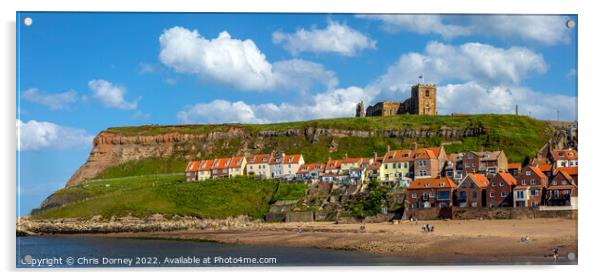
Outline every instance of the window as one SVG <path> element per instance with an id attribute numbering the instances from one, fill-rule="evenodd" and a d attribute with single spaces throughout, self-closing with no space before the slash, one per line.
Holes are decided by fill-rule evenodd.
<path id="1" fill-rule="evenodd" d="M 557 185 L 557 181 L 553 180 L 552 183 L 552 185 Z"/>
<path id="2" fill-rule="evenodd" d="M 435 193 L 436 192 L 432 191 L 429 193 L 429 197 L 434 198 L 435 197 Z"/>
<path id="3" fill-rule="evenodd" d="M 499 186 L 502 187 L 504 186 L 504 182 L 500 182 Z"/>
<path id="4" fill-rule="evenodd" d="M 531 179 L 530 183 L 531 185 L 535 185 L 536 183 L 536 179 Z"/>
<path id="5" fill-rule="evenodd" d="M 386 169 L 388 169 L 388 164 L 385 164 L 384 167 Z"/>
<path id="6" fill-rule="evenodd" d="M 524 191 L 516 191 L 516 195 L 518 199 L 524 199 Z"/>
<path id="7" fill-rule="evenodd" d="M 492 187 L 496 187 L 496 183 L 494 182 L 492 182 Z"/>
<path id="8" fill-rule="evenodd" d="M 501 197 L 507 197 L 508 193 L 506 192 L 501 192 Z"/>
<path id="9" fill-rule="evenodd" d="M 525 172 L 526 177 L 527 176 L 529 176 L 533 173 L 532 172 L 528 170 L 528 171 Z"/>
<path id="10" fill-rule="evenodd" d="M 564 179 L 562 182 L 563 185 L 566 185 L 567 183 L 566 179 L 565 181 Z"/>
<path id="11" fill-rule="evenodd" d="M 538 190 L 534 189 L 532 190 L 531 191 L 531 195 L 533 196 L 537 196 L 538 194 Z"/>
<path id="12" fill-rule="evenodd" d="M 472 198 L 475 199 L 477 198 L 477 192 L 472 192 Z"/>
<path id="13" fill-rule="evenodd" d="M 521 185 L 526 185 L 526 180 L 522 179 L 521 181 Z"/>
<path id="14" fill-rule="evenodd" d="M 437 200 L 449 200 L 450 198 L 450 191 L 438 191 L 437 194 Z"/>
<path id="15" fill-rule="evenodd" d="M 430 96 L 430 91 L 428 90 L 425 91 L 425 96 L 428 97 Z"/>
<path id="16" fill-rule="evenodd" d="M 494 198 L 495 197 L 495 193 L 494 192 L 490 192 L 490 198 Z"/>

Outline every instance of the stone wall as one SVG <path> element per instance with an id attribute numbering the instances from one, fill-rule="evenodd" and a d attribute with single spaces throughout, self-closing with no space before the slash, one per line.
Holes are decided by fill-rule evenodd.
<path id="1" fill-rule="evenodd" d="M 444 218 L 459 219 L 522 219 L 545 218 L 557 218 L 576 219 L 578 218 L 578 214 L 577 210 L 554 210 L 540 211 L 536 209 L 526 208 L 460 208 L 456 207 L 449 210 L 445 210 L 437 208 L 407 209 L 403 218 L 408 220 L 411 216 L 420 220 L 431 220 Z"/>

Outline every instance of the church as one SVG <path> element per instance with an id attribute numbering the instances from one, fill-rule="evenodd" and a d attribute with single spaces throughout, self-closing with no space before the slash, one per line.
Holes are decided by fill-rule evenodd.
<path id="1" fill-rule="evenodd" d="M 419 84 L 414 85 L 411 89 L 411 97 L 402 102 L 390 101 L 379 102 L 364 109 L 363 101 L 357 104 L 356 111 L 356 117 L 387 116 L 407 114 L 422 115 L 437 115 L 436 100 L 436 94 L 437 90 L 435 84 Z"/>

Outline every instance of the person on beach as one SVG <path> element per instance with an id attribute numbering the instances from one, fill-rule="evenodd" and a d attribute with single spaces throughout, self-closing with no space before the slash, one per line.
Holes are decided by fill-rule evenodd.
<path id="1" fill-rule="evenodd" d="M 299 234 L 301 234 L 302 230 L 301 225 L 297 225 L 296 233 Z"/>
<path id="2" fill-rule="evenodd" d="M 364 222 L 362 222 L 360 226 L 360 232 L 363 233 L 365 232 L 366 227 Z"/>
<path id="3" fill-rule="evenodd" d="M 559 255 L 559 248 L 557 247 L 556 246 L 553 250 L 553 256 L 554 262 L 556 265 Z"/>

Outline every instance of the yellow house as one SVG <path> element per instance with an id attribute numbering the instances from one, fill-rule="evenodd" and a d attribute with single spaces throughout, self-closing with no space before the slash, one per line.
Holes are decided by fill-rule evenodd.
<path id="1" fill-rule="evenodd" d="M 197 175 L 197 180 L 201 181 L 204 180 L 211 178 L 211 169 L 213 164 L 213 160 L 202 160 L 199 165 Z"/>
<path id="2" fill-rule="evenodd" d="M 379 172 L 380 174 L 379 178 L 381 182 L 399 182 L 403 177 L 407 176 L 410 171 L 410 167 L 412 160 L 412 150 L 392 150 L 387 152 L 383 158 L 383 163 L 381 164 Z"/>
<path id="3" fill-rule="evenodd" d="M 246 158 L 244 157 L 232 157 L 227 164 L 228 166 L 228 173 L 229 177 L 233 177 L 246 175 L 245 174 L 245 170 L 247 162 Z"/>

